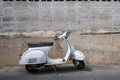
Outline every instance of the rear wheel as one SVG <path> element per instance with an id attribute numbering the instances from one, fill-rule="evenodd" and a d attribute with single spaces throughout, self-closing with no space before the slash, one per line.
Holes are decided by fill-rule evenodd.
<path id="1" fill-rule="evenodd" d="M 31 64 L 29 65 L 25 65 L 25 69 L 29 72 L 31 73 L 35 73 L 39 70 L 38 69 L 34 69 L 38 66 L 36 65 Z"/>
<path id="2" fill-rule="evenodd" d="M 74 60 L 73 59 L 73 63 L 77 69 L 81 70 L 81 69 L 85 68 L 85 64 L 84 61 Z"/>

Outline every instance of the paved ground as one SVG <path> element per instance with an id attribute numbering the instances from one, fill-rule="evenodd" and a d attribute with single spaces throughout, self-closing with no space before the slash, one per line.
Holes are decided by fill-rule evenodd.
<path id="1" fill-rule="evenodd" d="M 39 72 L 35 74 L 28 73 L 24 68 L 25 67 L 8 67 L 0 68 L 0 80 L 120 80 L 120 65 L 113 65 L 97 66 L 93 66 L 87 65 L 85 69 L 81 70 L 77 70 L 73 65 L 66 65 L 64 66 L 58 66 L 57 69 L 58 73 L 55 73 L 53 69 L 53 68 L 46 69 L 42 70 Z"/>

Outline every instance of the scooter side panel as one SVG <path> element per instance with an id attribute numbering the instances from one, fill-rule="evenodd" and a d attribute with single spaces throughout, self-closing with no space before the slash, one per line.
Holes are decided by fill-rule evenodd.
<path id="1" fill-rule="evenodd" d="M 80 60 L 84 60 L 85 58 L 84 54 L 83 53 L 79 51 L 76 51 L 72 53 L 71 58 L 71 59 Z"/>
<path id="2" fill-rule="evenodd" d="M 33 64 L 42 64 L 46 63 L 46 58 L 47 60 L 45 52 L 42 52 L 44 51 L 37 49 L 33 49 L 35 50 L 29 50 L 24 53 L 21 57 L 20 61 L 19 62 L 20 65 Z"/>

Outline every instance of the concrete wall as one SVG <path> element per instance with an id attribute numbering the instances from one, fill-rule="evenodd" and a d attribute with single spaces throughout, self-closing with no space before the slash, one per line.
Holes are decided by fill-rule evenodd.
<path id="1" fill-rule="evenodd" d="M 104 2 L 100 1 L 96 2 L 92 1 L 78 1 L 80 2 L 76 1 L 53 2 L 55 1 L 49 2 L 44 2 L 38 1 L 40 2 L 20 1 L 7 1 L 5 2 L 1 1 L 0 4 L 0 32 L 4 32 L 21 31 L 32 31 L 48 29 L 61 30 L 65 29 L 64 30 L 68 29 L 73 30 L 94 29 L 119 29 L 120 21 L 119 16 L 120 18 L 120 6 L 119 2 L 113 2 L 115 1 L 108 2 Z"/>
<path id="2" fill-rule="evenodd" d="M 84 52 L 86 56 L 86 60 L 85 60 L 87 64 L 99 65 L 104 64 L 120 64 L 120 38 L 119 40 L 120 34 L 120 3 L 118 2 L 110 1 L 112 2 L 92 1 L 84 1 L 80 2 L 76 1 L 53 2 L 55 1 L 49 2 L 32 2 L 26 1 L 24 2 L 20 1 L 8 2 L 10 1 L 4 2 L 0 0 L 0 66 L 13 66 L 18 65 L 19 54 L 27 49 L 27 45 L 26 43 L 30 42 L 49 41 L 53 41 L 54 36 L 61 33 L 65 30 L 72 30 L 73 32 L 71 36 L 71 40 L 72 42 L 76 47 L 78 49 Z M 54 58 L 59 56 L 62 57 L 65 55 L 66 50 L 60 49 L 60 48 L 55 41 L 55 44 L 54 44 L 57 48 L 54 47 L 52 51 L 51 50 L 49 56 Z M 55 55 L 55 51 L 57 55 L 56 57 Z M 64 44 L 63 47 L 65 46 Z"/>
<path id="3" fill-rule="evenodd" d="M 85 53 L 86 58 L 85 60 L 86 64 L 98 65 L 107 64 L 120 64 L 120 32 L 110 31 L 99 31 L 92 33 L 94 32 L 87 32 L 73 31 L 70 37 L 70 40 L 75 47 L 76 49 L 81 51 Z M 18 65 L 19 58 L 19 54 L 27 50 L 27 43 L 32 42 L 49 41 L 50 41 L 54 42 L 54 46 L 50 52 L 49 51 L 49 56 L 52 58 L 62 58 L 65 56 L 66 48 L 65 42 L 62 42 L 60 47 L 57 42 L 54 41 L 54 36 L 57 34 L 63 33 L 60 31 L 55 31 L 49 30 L 47 31 L 42 31 L 27 33 L 26 32 L 20 33 L 1 33 L 0 40 L 0 66 L 14 66 Z"/>

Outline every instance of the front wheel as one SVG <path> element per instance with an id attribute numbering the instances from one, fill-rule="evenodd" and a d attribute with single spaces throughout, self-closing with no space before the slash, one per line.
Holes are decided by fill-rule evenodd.
<path id="1" fill-rule="evenodd" d="M 81 61 L 77 60 L 73 60 L 73 63 L 77 69 L 81 70 L 81 69 L 85 68 L 85 64 L 83 60 Z"/>

